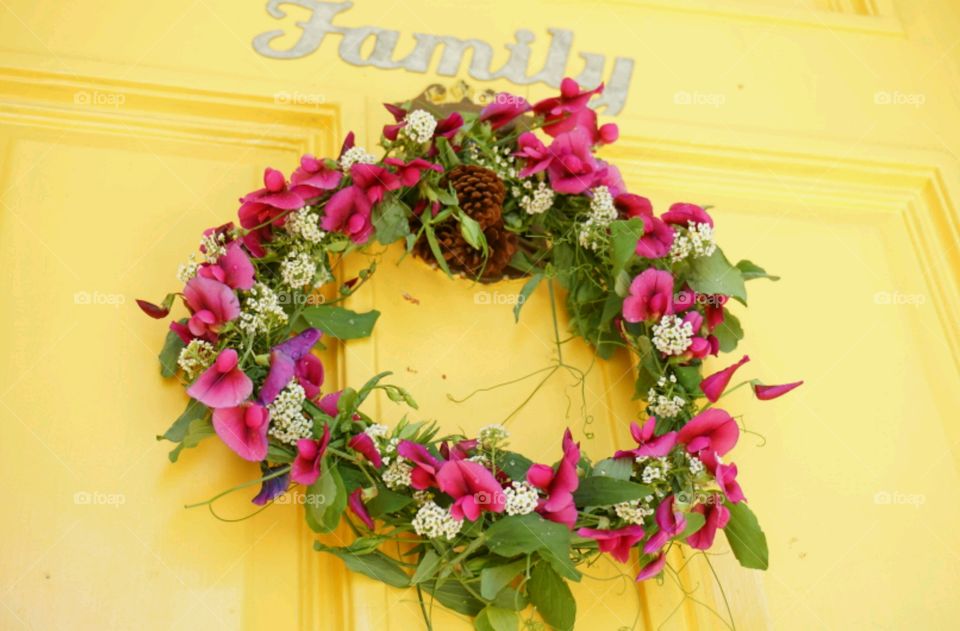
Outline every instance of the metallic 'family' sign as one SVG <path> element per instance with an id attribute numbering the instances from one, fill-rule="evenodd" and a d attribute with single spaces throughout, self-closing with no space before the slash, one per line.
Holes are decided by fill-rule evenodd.
<path id="1" fill-rule="evenodd" d="M 573 32 L 563 29 L 549 28 L 550 42 L 543 68 L 532 74 L 528 74 L 532 43 L 535 39 L 533 32 L 523 29 L 515 31 L 515 41 L 506 45 L 510 58 L 498 69 L 492 70 L 493 47 L 488 43 L 476 38 L 462 39 L 447 35 L 413 33 L 414 44 L 411 52 L 399 59 L 393 58 L 400 35 L 398 31 L 372 26 L 347 27 L 332 24 L 335 17 L 353 6 L 353 2 L 323 2 L 315 0 L 268 0 L 267 9 L 271 16 L 281 19 L 287 16 L 281 5 L 293 5 L 312 11 L 309 19 L 295 23 L 301 32 L 298 39 L 291 47 L 284 49 L 274 48 L 273 41 L 287 34 L 282 30 L 273 30 L 257 35 L 253 40 L 253 48 L 264 56 L 281 59 L 300 58 L 315 52 L 329 33 L 341 35 L 338 53 L 341 59 L 350 64 L 388 69 L 400 68 L 413 72 L 425 73 L 437 49 L 443 50 L 435 70 L 438 75 L 455 76 L 469 50 L 471 54 L 467 73 L 478 82 L 502 78 L 519 85 L 542 83 L 557 88 L 565 75 L 574 37 Z M 607 79 L 605 93 L 594 102 L 596 106 L 606 106 L 606 115 L 615 115 L 621 111 L 626 100 L 634 65 L 633 58 L 616 57 Z M 580 52 L 584 67 L 576 78 L 581 85 L 592 87 L 602 82 L 606 63 L 605 54 Z M 365 55 L 360 51 L 369 38 L 374 38 L 372 50 Z"/>

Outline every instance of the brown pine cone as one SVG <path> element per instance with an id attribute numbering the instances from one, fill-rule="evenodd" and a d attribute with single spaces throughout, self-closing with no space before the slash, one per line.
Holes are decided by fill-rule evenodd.
<path id="1" fill-rule="evenodd" d="M 517 249 L 518 238 L 516 234 L 506 230 L 502 224 L 487 228 L 484 233 L 487 242 L 489 255 L 485 261 L 482 250 L 473 248 L 464 238 L 461 233 L 459 223 L 454 220 L 449 220 L 436 227 L 435 231 L 440 251 L 451 272 L 461 272 L 472 278 L 480 277 L 483 281 L 493 281 L 501 279 L 509 263 Z M 435 259 L 428 241 L 424 236 L 415 244 L 414 251 L 418 257 L 432 263 Z"/>
<path id="2" fill-rule="evenodd" d="M 478 222 L 483 230 L 500 223 L 502 219 L 502 208 L 506 193 L 505 187 L 502 181 L 494 171 L 486 168 L 474 165 L 459 165 L 447 172 L 443 185 L 452 184 L 457 194 L 460 207 L 464 213 Z"/>

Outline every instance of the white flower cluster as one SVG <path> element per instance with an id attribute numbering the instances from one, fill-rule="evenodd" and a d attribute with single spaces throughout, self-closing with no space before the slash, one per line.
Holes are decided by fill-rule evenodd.
<path id="1" fill-rule="evenodd" d="M 631 524 L 638 525 L 642 525 L 647 516 L 654 514 L 655 510 L 642 500 L 636 500 L 619 503 L 613 506 L 618 517 Z M 647 496 L 652 502 L 653 496 Z"/>
<path id="2" fill-rule="evenodd" d="M 292 445 L 302 438 L 309 438 L 312 434 L 312 423 L 303 413 L 302 408 L 306 397 L 304 389 L 293 379 L 277 396 L 268 406 L 270 417 L 270 425 L 268 433 L 281 442 Z"/>
<path id="3" fill-rule="evenodd" d="M 655 416 L 659 418 L 671 418 L 677 416 L 683 409 L 687 402 L 683 397 L 675 394 L 671 396 L 670 394 L 663 392 L 667 387 L 668 379 L 666 376 L 660 376 L 655 387 L 651 387 L 648 391 L 648 411 Z M 676 375 L 670 373 L 669 378 L 669 384 L 676 384 L 677 380 Z"/>
<path id="4" fill-rule="evenodd" d="M 455 519 L 448 510 L 441 507 L 432 501 L 427 501 L 420 508 L 411 523 L 416 533 L 431 539 L 443 537 L 449 540 L 453 540 L 462 528 L 463 521 Z"/>
<path id="5" fill-rule="evenodd" d="M 505 442 L 509 437 L 509 432 L 503 425 L 497 424 L 491 424 L 480 429 L 478 433 L 478 440 L 481 447 L 488 448 L 495 448 Z"/>
<path id="6" fill-rule="evenodd" d="M 413 496 L 414 500 L 419 507 L 426 503 L 430 501 L 434 498 L 434 494 L 430 491 L 425 489 L 414 491 Z"/>
<path id="7" fill-rule="evenodd" d="M 178 266 L 177 277 L 179 281 L 185 284 L 196 275 L 199 265 L 195 254 L 191 254 L 186 262 L 182 263 Z"/>
<path id="8" fill-rule="evenodd" d="M 590 213 L 587 219 L 581 225 L 579 233 L 579 242 L 583 247 L 597 251 L 604 245 L 608 227 L 617 217 L 617 211 L 614 205 L 613 197 L 606 186 L 598 186 L 591 190 L 592 197 L 590 205 Z"/>
<path id="9" fill-rule="evenodd" d="M 672 468 L 666 457 L 651 457 L 641 456 L 636 458 L 636 462 L 642 466 L 643 470 L 641 475 L 641 479 L 644 484 L 650 484 L 656 481 L 666 479 L 666 473 Z"/>
<path id="10" fill-rule="evenodd" d="M 699 458 L 695 456 L 693 456 L 686 452 L 684 452 L 686 456 L 688 461 L 688 465 L 690 472 L 693 476 L 697 476 L 705 470 L 705 466 Z"/>
<path id="11" fill-rule="evenodd" d="M 685 231 L 677 231 L 669 255 L 672 262 L 677 262 L 691 256 L 695 258 L 704 257 L 712 255 L 716 248 L 713 233 L 713 229 L 708 223 L 695 223 L 691 221 Z"/>
<path id="12" fill-rule="evenodd" d="M 350 168 L 355 164 L 371 164 L 376 162 L 376 157 L 367 151 L 363 147 L 355 146 L 344 152 L 340 159 L 340 166 L 342 171 L 349 172 Z"/>
<path id="13" fill-rule="evenodd" d="M 523 515 L 531 513 L 536 509 L 539 499 L 539 495 L 537 489 L 527 481 L 513 481 L 510 486 L 503 489 L 505 500 L 505 510 L 508 515 Z"/>
<path id="14" fill-rule="evenodd" d="M 655 347 L 661 352 L 667 355 L 678 355 L 682 353 L 690 346 L 694 333 L 691 324 L 674 315 L 664 315 L 659 323 L 653 326 L 652 330 L 653 334 L 652 341 Z"/>
<path id="15" fill-rule="evenodd" d="M 413 467 L 403 457 L 398 457 L 389 464 L 384 470 L 381 476 L 387 487 L 393 490 L 399 490 L 410 486 Z"/>
<path id="16" fill-rule="evenodd" d="M 213 232 L 204 236 L 201 238 L 200 249 L 204 262 L 209 263 L 215 263 L 220 257 L 226 253 L 226 235 L 221 232 Z"/>
<path id="17" fill-rule="evenodd" d="M 515 190 L 514 195 L 519 198 L 519 205 L 523 208 L 525 212 L 532 215 L 544 213 L 552 207 L 555 199 L 555 193 L 552 188 L 544 181 L 540 181 L 536 189 L 532 189 L 532 183 L 528 180 L 524 182 L 524 187 L 529 191 L 521 196 L 519 188 Z"/>
<path id="18" fill-rule="evenodd" d="M 373 439 L 385 439 L 389 433 L 389 427 L 383 424 L 372 424 L 363 431 Z"/>
<path id="19" fill-rule="evenodd" d="M 404 120 L 404 125 L 400 131 L 402 135 L 418 143 L 424 143 L 428 142 L 432 139 L 438 123 L 435 117 L 425 110 L 415 110 L 407 114 Z"/>
<path id="20" fill-rule="evenodd" d="M 478 159 L 479 164 L 496 172 L 499 177 L 504 180 L 511 180 L 517 178 L 519 172 L 515 157 L 513 156 L 510 148 L 505 148 L 499 153 L 495 153 L 491 162 L 483 158 Z"/>
<path id="21" fill-rule="evenodd" d="M 217 355 L 216 350 L 209 342 L 196 338 L 180 351 L 177 363 L 183 370 L 188 381 L 191 381 L 213 363 Z"/>
<path id="22" fill-rule="evenodd" d="M 319 223 L 319 215 L 310 207 L 306 207 L 298 211 L 292 213 L 288 216 L 285 226 L 288 232 L 292 235 L 312 244 L 316 244 L 321 242 L 327 233 L 321 230 Z"/>
<path id="23" fill-rule="evenodd" d="M 251 336 L 258 333 L 269 333 L 271 329 L 286 323 L 288 318 L 281 306 L 277 294 L 265 284 L 257 283 L 250 291 L 244 301 L 244 311 L 240 314 L 238 327 Z"/>
<path id="24" fill-rule="evenodd" d="M 301 289 L 306 285 L 312 283 L 317 272 L 317 267 L 310 255 L 305 252 L 291 251 L 284 259 L 281 264 L 281 278 L 286 285 L 294 289 Z"/>

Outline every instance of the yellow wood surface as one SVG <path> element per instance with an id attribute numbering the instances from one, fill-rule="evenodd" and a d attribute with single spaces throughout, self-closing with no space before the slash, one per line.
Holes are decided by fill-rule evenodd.
<path id="1" fill-rule="evenodd" d="M 771 569 L 764 574 L 741 569 L 728 553 L 713 558 L 739 629 L 955 629 L 958 613 L 958 374 L 960 359 L 957 204 L 960 142 L 960 6 L 949 0 L 695 0 L 504 1 L 390 0 L 357 3 L 337 23 L 397 29 L 407 49 L 415 32 L 483 38 L 501 52 L 520 27 L 535 33 L 533 66 L 542 63 L 548 26 L 575 31 L 574 50 L 636 59 L 619 142 L 605 153 L 620 165 L 632 191 L 649 196 L 660 210 L 679 200 L 715 205 L 719 241 L 732 259 L 751 258 L 785 279 L 751 283 L 751 309 L 741 311 L 751 363 L 743 370 L 768 382 L 804 377 L 808 384 L 788 398 L 766 404 L 736 395 L 725 405 L 765 439 L 745 435 L 736 453 L 743 487 L 771 542 Z M 453 78 L 427 74 L 349 66 L 337 56 L 338 35 L 301 60 L 274 60 L 255 54 L 249 42 L 260 32 L 283 28 L 289 45 L 305 12 L 289 5 L 285 19 L 272 18 L 261 1 L 177 0 L 161 3 L 3 0 L 0 4 L 0 422 L 0 487 L 6 505 L 0 524 L 0 629 L 416 629 L 421 625 L 413 595 L 348 574 L 338 560 L 318 555 L 296 505 L 278 506 L 236 525 L 181 507 L 256 475 L 215 440 L 184 454 L 174 466 L 154 439 L 183 408 L 184 394 L 157 374 L 155 357 L 165 331 L 135 309 L 134 297 L 159 297 L 176 286 L 175 271 L 203 229 L 234 217 L 237 196 L 255 187 L 265 164 L 289 171 L 304 150 L 333 155 L 347 129 L 371 147 L 386 116 L 378 104 Z M 381 269 L 352 306 L 382 310 L 375 338 L 331 350 L 326 359 L 331 386 L 355 384 L 386 368 L 417 395 L 424 415 L 468 432 L 506 417 L 532 389 L 533 381 L 478 395 L 463 404 L 448 399 L 550 365 L 553 333 L 546 292 L 538 290 L 515 326 L 509 302 L 521 282 L 482 286 L 449 279 L 392 249 L 381 253 Z M 628 422 L 636 414 L 627 359 L 595 363 L 585 346 L 570 344 L 564 359 L 588 372 L 583 399 L 568 375 L 553 377 L 510 423 L 516 447 L 545 462 L 557 459 L 562 428 L 569 426 L 594 458 L 626 443 Z M 724 601 L 702 557 L 681 571 L 682 590 L 672 580 L 635 587 L 628 577 L 636 568 L 599 564 L 575 590 L 583 629 L 723 629 Z M 542 98 L 546 87 L 470 82 Z M 389 422 L 400 413 L 390 402 L 375 400 L 370 408 Z M 437 612 L 437 629 L 470 628 L 456 616 Z M 232 518 L 250 510 L 243 496 L 222 508 Z"/>

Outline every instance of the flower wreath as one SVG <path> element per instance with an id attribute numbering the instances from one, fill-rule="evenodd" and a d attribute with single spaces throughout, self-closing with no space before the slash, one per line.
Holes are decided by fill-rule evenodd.
<path id="1" fill-rule="evenodd" d="M 596 148 L 618 139 L 615 124 L 600 125 L 588 102 L 603 86 L 588 91 L 566 78 L 558 95 L 533 104 L 507 92 L 489 96 L 484 107 L 467 100 L 444 104 L 426 94 L 402 105 L 385 105 L 395 122 L 383 128 L 379 160 L 347 137 L 337 161 L 305 155 L 290 178 L 267 168 L 263 187 L 241 198 L 238 227 L 230 223 L 204 231 L 199 249 L 177 274 L 186 287 L 157 304 L 137 301 L 148 315 L 164 319 L 179 295 L 189 315 L 172 322 L 160 358 L 164 377 L 179 376 L 191 401 L 162 438 L 178 443 L 169 458 L 215 434 L 241 458 L 259 464 L 261 477 L 233 489 L 261 484 L 252 503 L 266 507 L 294 485 L 305 485 L 305 518 L 314 532 L 331 532 L 343 521 L 357 536 L 347 547 L 314 546 L 341 558 L 350 569 L 397 587 L 415 586 L 428 628 L 428 598 L 476 619 L 477 628 L 515 629 L 528 603 L 555 629 L 573 628 L 576 606 L 566 581 L 581 579 L 577 566 L 605 552 L 624 564 L 638 550 L 638 581 L 661 575 L 669 547 L 679 543 L 706 551 L 722 528 L 736 557 L 745 568 L 767 568 L 767 543 L 737 481 L 737 466 L 726 459 L 742 431 L 730 414 L 714 406 L 748 356 L 705 378 L 700 374 L 704 357 L 734 350 L 743 332 L 727 301 L 746 303 L 745 280 L 773 277 L 748 260 L 731 265 L 713 239 L 714 220 L 704 207 L 680 202 L 658 217 L 647 198 L 628 193 L 616 167 L 594 156 Z M 355 314 L 339 305 L 367 281 L 376 265 L 339 284 L 333 272 L 343 257 L 375 241 L 383 245 L 405 240 L 406 250 L 450 273 L 492 283 L 506 275 L 529 277 L 520 296 L 524 298 L 541 282 L 562 287 L 572 330 L 606 359 L 618 348 L 637 355 L 636 397 L 646 402 L 646 420 L 630 423 L 635 446 L 594 463 L 566 430 L 558 464 L 537 464 L 509 449 L 505 427 L 489 425 L 476 436 L 442 435 L 436 422 L 401 422 L 391 429 L 362 412 L 362 404 L 374 390 L 416 410 L 411 394 L 377 375 L 361 387 L 323 393 L 324 367 L 312 351 L 323 333 L 341 340 L 369 335 L 378 313 Z M 760 400 L 776 398 L 802 382 L 767 387 L 747 380 Z M 323 290 L 334 299 L 313 300 Z"/>

